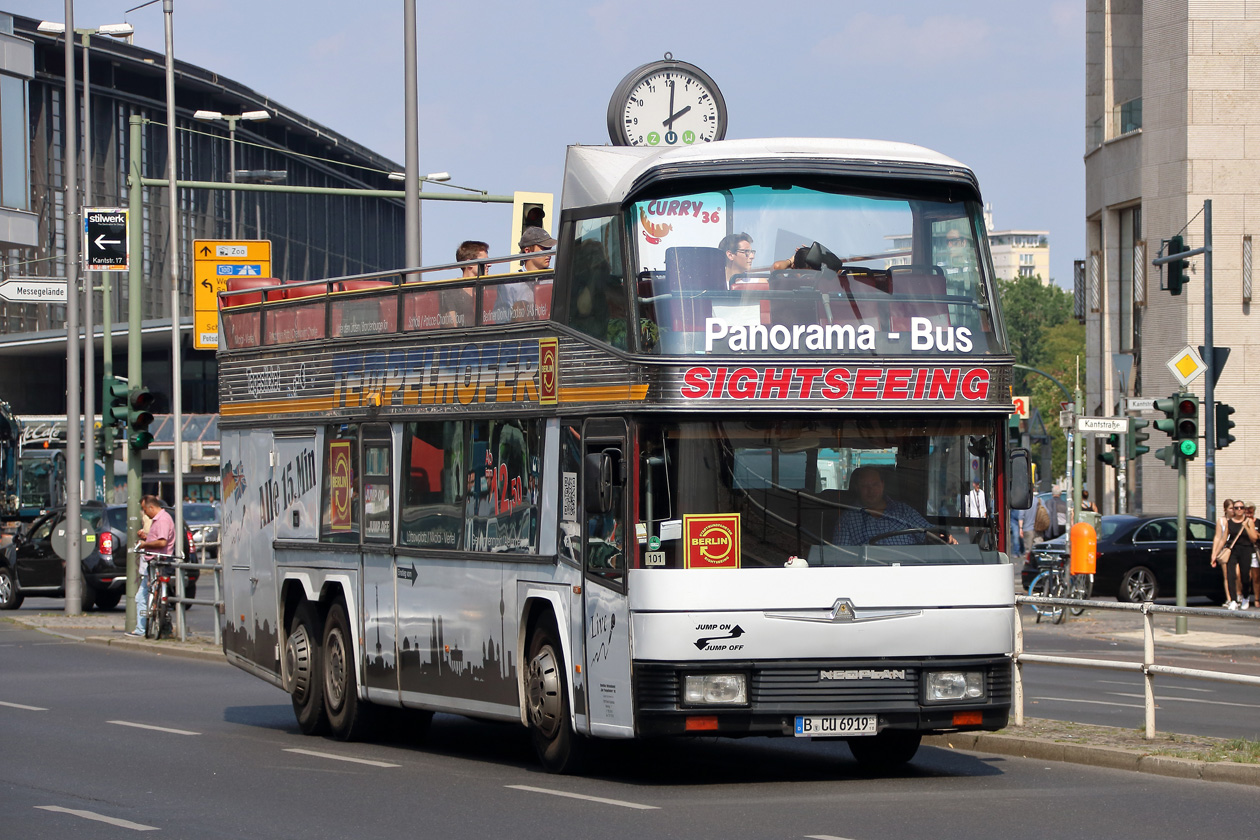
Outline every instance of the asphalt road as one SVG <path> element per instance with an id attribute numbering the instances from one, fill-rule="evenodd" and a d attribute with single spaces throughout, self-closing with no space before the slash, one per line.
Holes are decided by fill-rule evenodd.
<path id="1" fill-rule="evenodd" d="M 67 642 L 15 624 L 0 624 L 0 836 L 7 838 L 115 838 L 148 828 L 185 838 L 536 837 L 839 838 L 853 840 L 909 836 L 1004 840 L 1042 825 L 1063 835 L 1120 838 L 1233 836 L 1239 831 L 1238 807 L 1255 795 L 1252 788 L 925 747 L 905 771 L 884 779 L 865 778 L 842 743 L 755 738 L 742 741 L 698 740 L 606 745 L 599 756 L 601 770 L 585 778 L 548 776 L 537 768 L 524 729 L 439 714 L 424 744 L 346 743 L 300 735 L 282 691 L 225 664 Z"/>

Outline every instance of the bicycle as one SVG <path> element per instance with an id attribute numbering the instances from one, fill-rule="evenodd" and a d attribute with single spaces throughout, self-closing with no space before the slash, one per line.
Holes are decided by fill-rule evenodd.
<path id="1" fill-rule="evenodd" d="M 174 635 L 171 616 L 174 607 L 171 602 L 176 560 L 173 556 L 140 550 L 138 545 L 139 553 L 148 558 L 148 570 L 147 575 L 149 589 L 147 603 L 147 618 L 145 632 L 145 637 L 160 640 L 164 632 L 168 637 Z"/>
<path id="2" fill-rule="evenodd" d="M 1067 597 L 1076 600 L 1089 600 L 1092 596 L 1094 574 L 1070 574 Z M 1074 606 L 1070 609 L 1073 616 L 1080 616 L 1086 610 L 1084 606 L 1078 607 Z"/>
<path id="3" fill-rule="evenodd" d="M 1028 595 L 1036 597 L 1057 598 L 1068 597 L 1069 587 L 1069 576 L 1065 574 L 1065 558 L 1041 557 L 1034 555 L 1034 561 L 1042 569 L 1029 584 Z M 1065 612 L 1063 606 L 1031 604 L 1038 624 L 1044 618 L 1055 624 L 1060 624 L 1064 620 Z"/>

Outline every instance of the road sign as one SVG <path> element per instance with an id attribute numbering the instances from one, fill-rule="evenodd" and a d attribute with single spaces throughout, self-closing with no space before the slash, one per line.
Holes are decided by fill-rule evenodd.
<path id="1" fill-rule="evenodd" d="M 84 208 L 85 268 L 89 270 L 128 271 L 129 263 L 128 210 L 121 208 Z"/>
<path id="2" fill-rule="evenodd" d="M 1196 350 L 1188 345 L 1166 362 L 1167 366 L 1183 387 L 1187 387 L 1200 375 L 1206 370 L 1206 366 Z"/>
<path id="3" fill-rule="evenodd" d="M 11 302 L 32 303 L 68 303 L 67 281 L 45 278 L 11 278 L 0 283 L 0 299 Z"/>
<path id="4" fill-rule="evenodd" d="M 1068 430 L 1073 429 L 1075 424 L 1075 415 L 1073 411 L 1065 410 L 1060 412 L 1059 420 L 1061 428 Z"/>
<path id="5" fill-rule="evenodd" d="M 230 277 L 250 276 L 271 277 L 271 240 L 194 240 L 194 247 L 194 347 L 198 349 L 218 349 L 217 319 L 218 307 L 218 294 L 226 290 L 227 282 Z"/>
<path id="6" fill-rule="evenodd" d="M 1126 405 L 1126 410 L 1131 411 L 1154 411 L 1154 398 L 1128 398 Z"/>
<path id="7" fill-rule="evenodd" d="M 1076 430 L 1085 434 L 1127 434 L 1129 429 L 1129 419 L 1125 417 L 1104 418 L 1083 416 L 1077 418 Z"/>
<path id="8" fill-rule="evenodd" d="M 1031 396 L 1013 396 L 1013 400 L 1015 407 L 1015 412 L 1023 420 L 1029 419 L 1031 403 Z"/>

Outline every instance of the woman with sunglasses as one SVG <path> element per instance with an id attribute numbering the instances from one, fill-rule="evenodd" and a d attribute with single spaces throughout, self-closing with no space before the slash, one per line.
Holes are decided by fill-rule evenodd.
<path id="1" fill-rule="evenodd" d="M 1218 530 L 1213 544 L 1211 565 L 1222 568 L 1226 601 L 1224 605 L 1229 610 L 1239 610 L 1242 586 L 1241 568 L 1249 563 L 1252 547 L 1260 537 L 1256 530 L 1253 519 L 1246 516 L 1246 504 L 1239 499 L 1232 503 L 1230 519 L 1226 520 L 1226 529 L 1224 535 Z M 1243 599 L 1242 608 L 1247 609 L 1247 601 Z M 1231 596 L 1231 578 L 1234 584 Z"/>

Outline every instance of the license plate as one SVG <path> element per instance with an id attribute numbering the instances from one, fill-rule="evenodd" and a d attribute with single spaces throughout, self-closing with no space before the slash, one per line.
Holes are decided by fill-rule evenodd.
<path id="1" fill-rule="evenodd" d="M 854 716 L 796 716 L 795 721 L 795 737 L 839 737 L 872 736 L 877 734 L 877 717 L 873 715 L 858 715 Z"/>

